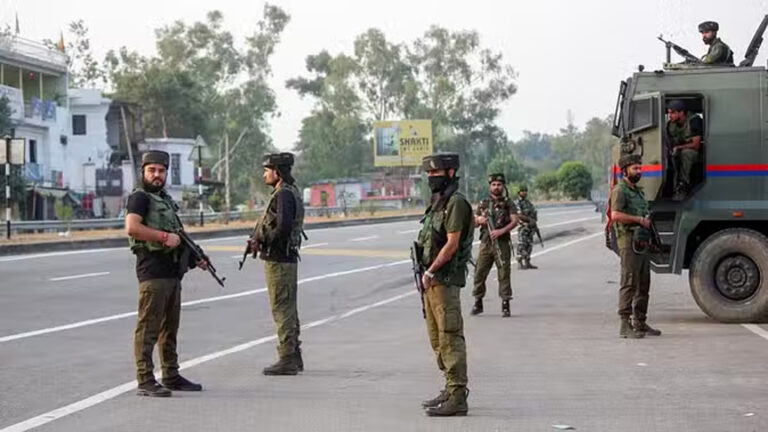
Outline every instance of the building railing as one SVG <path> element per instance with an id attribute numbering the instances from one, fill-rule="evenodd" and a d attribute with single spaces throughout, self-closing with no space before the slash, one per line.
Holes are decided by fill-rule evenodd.
<path id="1" fill-rule="evenodd" d="M 66 70 L 68 61 L 67 55 L 59 51 L 51 49 L 41 43 L 14 35 L 8 36 L 0 36 L 0 50 L 6 50 L 10 52 L 50 63 Z"/>

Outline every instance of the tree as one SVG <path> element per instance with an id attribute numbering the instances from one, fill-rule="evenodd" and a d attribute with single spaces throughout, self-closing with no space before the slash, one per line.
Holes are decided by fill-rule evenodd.
<path id="1" fill-rule="evenodd" d="M 487 165 L 486 174 L 488 175 L 496 173 L 503 173 L 508 184 L 515 183 L 521 183 L 527 180 L 529 173 L 523 165 L 519 164 L 511 153 L 500 153 Z M 485 177 L 482 182 L 487 185 L 487 180 Z"/>
<path id="2" fill-rule="evenodd" d="M 538 174 L 535 178 L 534 182 L 536 190 L 541 192 L 545 199 L 549 199 L 552 195 L 558 188 L 559 183 L 557 173 L 555 172 L 544 172 Z"/>
<path id="3" fill-rule="evenodd" d="M 569 161 L 562 164 L 558 170 L 557 175 L 559 185 L 564 194 L 573 200 L 581 198 L 588 198 L 592 187 L 592 177 L 588 169 L 582 161 Z"/>
<path id="4" fill-rule="evenodd" d="M 612 117 L 602 119 L 595 117 L 588 121 L 582 134 L 583 147 L 584 151 L 581 160 L 583 160 L 589 169 L 592 175 L 593 181 L 604 185 L 610 161 L 611 148 L 616 141 L 612 134 Z"/>
<path id="5" fill-rule="evenodd" d="M 95 59 L 92 51 L 90 39 L 87 27 L 82 19 L 70 22 L 68 29 L 68 39 L 65 44 L 64 51 L 67 56 L 67 60 L 69 72 L 70 86 L 77 88 L 104 88 L 107 82 L 107 75 L 103 66 Z M 49 49 L 59 49 L 57 43 L 49 39 L 45 39 L 43 42 Z"/>

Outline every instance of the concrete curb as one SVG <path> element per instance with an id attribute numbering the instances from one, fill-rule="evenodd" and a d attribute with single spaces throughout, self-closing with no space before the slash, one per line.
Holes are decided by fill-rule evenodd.
<path id="1" fill-rule="evenodd" d="M 104 248 L 127 247 L 127 240 L 124 236 L 84 240 L 68 240 L 22 244 L 0 245 L 0 256 L 75 250 Z M 422 215 L 405 215 L 403 216 L 393 216 L 310 223 L 305 224 L 305 230 L 362 225 L 403 221 L 419 220 Z M 212 231 L 191 233 L 191 237 L 196 240 L 200 240 L 234 236 L 246 236 L 251 233 L 251 228 L 234 228 Z M 537 205 L 537 209 L 568 207 L 577 207 L 592 204 L 588 200 L 570 203 L 558 203 Z"/>

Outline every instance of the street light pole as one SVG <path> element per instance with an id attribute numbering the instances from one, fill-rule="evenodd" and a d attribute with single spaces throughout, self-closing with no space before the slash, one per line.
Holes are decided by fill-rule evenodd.
<path id="1" fill-rule="evenodd" d="M 202 146 L 198 144 L 198 165 L 197 169 L 198 173 L 198 183 L 199 205 L 199 212 L 200 224 L 201 228 L 204 224 L 203 203 L 203 189 L 202 180 L 203 176 L 202 169 Z"/>
<path id="2" fill-rule="evenodd" d="M 6 146 L 5 147 L 6 156 L 5 163 L 5 194 L 6 216 L 6 233 L 7 239 L 11 239 L 11 200 L 10 193 L 11 195 L 10 178 L 11 138 L 12 137 L 6 136 L 5 141 Z"/>

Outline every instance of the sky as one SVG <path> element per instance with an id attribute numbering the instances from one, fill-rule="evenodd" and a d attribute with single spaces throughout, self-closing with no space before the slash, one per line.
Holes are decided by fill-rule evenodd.
<path id="1" fill-rule="evenodd" d="M 295 143 L 302 120 L 313 107 L 312 99 L 303 99 L 283 85 L 287 79 L 306 74 L 305 58 L 326 48 L 332 53 L 351 52 L 355 37 L 369 28 L 380 28 L 392 42 L 409 42 L 419 37 L 432 23 L 454 30 L 478 30 L 483 46 L 503 53 L 505 61 L 517 70 L 518 92 L 504 106 L 498 122 L 511 139 L 519 139 L 525 131 L 555 133 L 567 124 L 568 112 L 572 112 L 574 123 L 579 127 L 593 117 L 605 117 L 612 112 L 619 84 L 642 64 L 649 70 L 660 69 L 664 58 L 664 45 L 655 38 L 661 33 L 700 56 L 706 50 L 697 31 L 698 22 L 715 19 L 720 25 L 720 36 L 734 51 L 737 64 L 763 16 L 768 13 L 768 0 L 742 0 L 726 2 L 719 0 L 522 0 L 503 2 L 496 0 L 390 0 L 385 2 L 337 0 L 272 0 L 272 4 L 278 5 L 292 16 L 271 62 L 273 67 L 272 86 L 276 93 L 280 114 L 271 124 L 271 134 L 276 147 L 289 150 Z M 91 43 L 98 59 L 109 50 L 124 46 L 147 55 L 154 54 L 155 29 L 177 20 L 188 22 L 203 21 L 208 10 L 217 9 L 224 13 L 225 25 L 240 42 L 253 31 L 255 24 L 261 17 L 264 2 L 237 0 L 202 1 L 198 0 L 133 0 L 129 2 L 82 1 L 0 0 L 0 25 L 14 25 L 15 15 L 19 17 L 21 36 L 32 40 L 54 39 L 74 20 L 83 18 L 90 31 Z M 755 64 L 766 65 L 767 42 Z"/>

